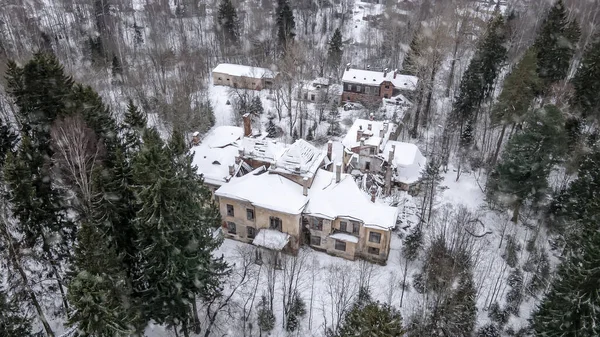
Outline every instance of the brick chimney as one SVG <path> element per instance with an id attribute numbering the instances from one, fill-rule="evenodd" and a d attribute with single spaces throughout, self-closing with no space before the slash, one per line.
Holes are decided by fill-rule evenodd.
<path id="1" fill-rule="evenodd" d="M 236 156 L 235 159 L 235 164 L 238 164 L 239 165 L 241 161 L 241 160 L 240 156 Z"/>
<path id="2" fill-rule="evenodd" d="M 385 131 L 386 133 L 385 126 L 381 129 L 380 129 L 379 133 L 379 137 L 382 138 L 385 136 Z"/>
<path id="3" fill-rule="evenodd" d="M 394 75 L 393 77 L 395 80 L 398 73 L 398 69 L 396 69 L 394 71 Z"/>
<path id="4" fill-rule="evenodd" d="M 370 132 L 372 129 L 372 123 L 368 123 L 368 126 L 367 128 Z"/>
<path id="5" fill-rule="evenodd" d="M 384 191 L 385 195 L 390 195 L 391 193 L 392 186 L 391 181 L 393 167 L 389 161 L 385 172 L 385 180 Z M 390 150 L 390 156 L 392 152 Z"/>
<path id="6" fill-rule="evenodd" d="M 383 77 L 385 78 L 387 76 L 388 72 L 388 68 L 385 68 L 384 71 Z"/>
<path id="7" fill-rule="evenodd" d="M 375 203 L 376 199 L 376 194 L 377 190 L 373 185 L 370 190 L 371 194 L 371 202 Z"/>
<path id="8" fill-rule="evenodd" d="M 327 157 L 329 160 L 330 162 L 332 159 L 332 153 L 333 143 L 330 139 L 327 144 Z"/>
<path id="9" fill-rule="evenodd" d="M 306 177 L 304 177 L 303 180 L 303 194 L 304 196 L 308 196 L 308 191 L 309 179 Z"/>
<path id="10" fill-rule="evenodd" d="M 248 113 L 247 113 L 243 115 L 243 122 L 244 132 L 244 136 L 247 137 L 252 135 L 251 118 L 250 114 Z"/>
<path id="11" fill-rule="evenodd" d="M 388 162 L 391 166 L 392 165 L 395 154 L 395 147 L 397 146 L 393 145 L 392 144 L 392 149 L 389 151 Z"/>
<path id="12" fill-rule="evenodd" d="M 235 169 L 234 165 L 229 165 L 229 176 L 232 177 L 233 177 L 235 173 Z"/>
<path id="13" fill-rule="evenodd" d="M 362 125 L 359 125 L 359 129 L 357 131 L 357 136 L 356 141 L 360 141 L 363 135 Z"/>
<path id="14" fill-rule="evenodd" d="M 363 147 L 365 143 L 365 139 L 363 136 L 360 140 L 360 146 Z"/>
<path id="15" fill-rule="evenodd" d="M 349 71 L 351 64 L 352 63 L 347 63 L 346 67 L 346 71 Z"/>
<path id="16" fill-rule="evenodd" d="M 339 183 L 341 179 L 341 171 L 342 171 L 341 167 L 341 163 L 336 163 L 335 166 L 335 171 L 336 183 Z"/>
<path id="17" fill-rule="evenodd" d="M 374 114 L 372 113 L 370 113 L 369 118 L 369 120 L 373 121 L 374 119 Z"/>

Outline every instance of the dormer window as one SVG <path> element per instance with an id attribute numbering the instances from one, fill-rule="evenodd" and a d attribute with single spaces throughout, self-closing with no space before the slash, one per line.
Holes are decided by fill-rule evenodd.
<path id="1" fill-rule="evenodd" d="M 214 165 L 221 165 L 219 161 L 216 160 L 211 163 Z"/>

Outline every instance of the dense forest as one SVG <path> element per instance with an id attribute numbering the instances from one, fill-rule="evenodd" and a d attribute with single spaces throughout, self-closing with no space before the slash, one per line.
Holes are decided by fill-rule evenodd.
<path id="1" fill-rule="evenodd" d="M 376 1 L 336 0 L 6 0 L 0 3 L 0 268 L 0 336 L 327 336 L 490 337 L 511 336 L 600 337 L 600 191 L 600 1 L 590 0 L 398 0 Z M 254 116 L 253 126 L 286 143 L 302 138 L 319 146 L 342 136 L 354 118 L 390 119 L 402 128 L 397 139 L 418 144 L 427 158 L 417 194 L 409 198 L 417 220 L 406 232 L 396 231 L 397 247 L 386 266 L 321 258 L 308 251 L 286 257 L 281 269 L 256 264 L 251 246 L 231 243 L 220 234 L 221 214 L 188 152 L 193 133 L 203 135 L 218 125 L 240 125 L 246 112 Z M 390 113 L 366 104 L 349 112 L 346 105 L 301 103 L 292 93 L 306 81 L 321 77 L 339 85 L 346 65 L 367 69 L 395 69 L 420 79 L 406 114 Z M 282 74 L 269 93 L 213 86 L 211 71 L 220 62 L 264 67 Z M 394 195 L 389 203 L 407 210 L 406 200 Z"/>

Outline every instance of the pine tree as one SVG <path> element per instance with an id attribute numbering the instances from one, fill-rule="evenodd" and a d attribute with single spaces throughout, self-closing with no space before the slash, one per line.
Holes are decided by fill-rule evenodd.
<path id="1" fill-rule="evenodd" d="M 264 110 L 260 96 L 255 96 L 251 101 L 249 106 L 248 108 L 248 112 L 258 117 L 264 113 Z"/>
<path id="2" fill-rule="evenodd" d="M 257 306 L 257 317 L 258 321 L 257 324 L 261 332 L 268 332 L 272 331 L 275 325 L 275 321 L 276 319 L 270 307 L 266 296 L 264 294 Z"/>
<path id="3" fill-rule="evenodd" d="M 329 126 L 327 131 L 327 135 L 332 136 L 338 136 L 341 134 L 340 119 L 340 115 L 337 104 L 332 104 L 331 108 L 328 115 L 328 120 Z"/>
<path id="4" fill-rule="evenodd" d="M 422 40 L 421 42 L 420 32 L 417 31 L 414 35 L 409 47 L 409 49 L 404 58 L 402 66 L 402 69 L 405 74 L 416 76 L 419 71 L 419 60 L 422 56 L 421 55 L 421 48 Z"/>
<path id="5" fill-rule="evenodd" d="M 227 265 L 220 259 L 215 259 L 211 254 L 220 245 L 220 241 L 213 238 L 211 228 L 219 227 L 221 222 L 219 211 L 211 200 L 210 192 L 203 184 L 202 180 L 191 165 L 191 156 L 186 156 L 184 161 L 179 160 L 175 162 L 155 129 L 145 130 L 142 149 L 134 159 L 133 168 L 133 178 L 136 198 L 140 204 L 134 224 L 137 234 L 136 244 L 141 275 L 138 284 L 146 318 L 173 326 L 181 325 L 184 332 L 188 332 L 188 323 L 192 320 L 190 306 L 197 296 L 210 300 L 220 295 L 220 283 L 218 277 L 226 273 Z M 165 274 L 165 270 L 171 271 Z"/>
<path id="6" fill-rule="evenodd" d="M 277 129 L 273 121 L 274 121 L 275 117 L 273 114 L 269 114 L 268 117 L 268 121 L 266 125 L 267 137 L 273 138 L 276 137 L 277 133 Z"/>
<path id="7" fill-rule="evenodd" d="M 218 24 L 223 33 L 225 43 L 230 44 L 236 45 L 239 41 L 239 24 L 238 19 L 237 12 L 231 1 L 232 0 L 221 0 L 218 9 Z"/>
<path id="8" fill-rule="evenodd" d="M 187 149 L 186 143 L 182 133 L 178 130 L 174 130 L 169 141 L 168 146 L 171 155 L 176 161 L 180 159 L 186 153 Z"/>
<path id="9" fill-rule="evenodd" d="M 287 316 L 286 331 L 292 332 L 298 330 L 299 322 L 300 318 L 306 315 L 306 305 L 300 296 L 300 294 L 296 291 L 293 296 L 291 302 L 291 307 L 290 311 Z"/>
<path id="10" fill-rule="evenodd" d="M 506 311 L 518 317 L 519 315 L 519 308 L 522 302 L 523 298 L 523 275 L 520 269 L 517 268 L 511 272 L 508 277 L 507 282 L 510 288 L 506 295 Z"/>
<path id="11" fill-rule="evenodd" d="M 38 335 L 33 333 L 34 330 L 32 326 L 31 321 L 22 311 L 20 303 L 14 298 L 10 298 L 9 296 L 1 286 L 0 289 L 0 336 L 15 337 L 25 337 Z"/>
<path id="12" fill-rule="evenodd" d="M 288 46 L 294 41 L 295 33 L 295 21 L 292 10 L 289 4 L 289 0 L 278 0 L 276 15 L 277 33 L 278 42 L 280 50 L 284 53 Z"/>
<path id="13" fill-rule="evenodd" d="M 527 200 L 537 201 L 543 194 L 544 189 L 548 186 L 547 178 L 553 165 L 559 161 L 564 152 L 565 136 L 563 128 L 564 123 L 561 111 L 554 106 L 548 105 L 529 114 L 522 132 L 513 136 L 508 143 L 499 163 L 490 176 L 487 187 L 489 200 L 495 200 L 502 195 L 509 198 L 503 200 L 510 200 L 514 211 L 512 221 L 516 223 L 518 219 L 519 209 L 523 202 Z"/>
<path id="14" fill-rule="evenodd" d="M 536 52 L 533 48 L 528 50 L 520 61 L 506 78 L 501 92 L 496 103 L 493 108 L 491 117 L 492 121 L 495 125 L 502 125 L 502 129 L 491 163 L 492 167 L 496 163 L 500 150 L 507 126 L 511 124 L 520 123 L 523 117 L 529 109 L 533 100 L 539 91 L 541 83 L 537 75 L 537 67 Z"/>
<path id="15" fill-rule="evenodd" d="M 16 145 L 17 145 L 18 137 L 8 125 L 4 124 L 0 124 L 0 168 L 3 167 L 6 155 L 14 150 Z"/>
<path id="16" fill-rule="evenodd" d="M 596 33 L 591 44 L 590 43 L 585 51 L 580 65 L 574 77 L 571 82 L 575 91 L 571 100 L 571 105 L 581 118 L 586 118 L 590 117 L 596 120 L 600 119 L 600 95 L 597 94 L 600 92 L 600 33 Z"/>
<path id="17" fill-rule="evenodd" d="M 317 126 L 315 122 L 310 128 L 309 126 L 307 134 L 305 138 L 308 141 L 313 141 L 315 138 L 314 133 L 315 135 L 316 126 Z"/>
<path id="18" fill-rule="evenodd" d="M 123 123 L 121 127 L 125 149 L 127 153 L 130 157 L 139 150 L 141 143 L 141 135 L 147 124 L 147 120 L 146 115 L 135 106 L 131 98 L 128 103 L 127 110 L 125 114 Z"/>
<path id="19" fill-rule="evenodd" d="M 342 46 L 343 41 L 342 40 L 342 35 L 340 29 L 336 28 L 333 35 L 328 44 L 328 63 L 332 69 L 336 69 L 340 66 L 342 58 L 343 53 Z"/>
<path id="20" fill-rule="evenodd" d="M 598 267 L 600 263 L 600 235 L 597 231 L 597 214 L 589 219 L 585 219 L 586 227 L 590 228 L 578 243 L 578 249 L 574 251 L 571 257 L 561 265 L 549 291 L 532 316 L 532 326 L 536 336 L 555 337 L 600 336 L 600 314 L 597 309 L 600 305 L 600 285 L 598 281 Z"/>
<path id="21" fill-rule="evenodd" d="M 567 19 L 567 12 L 563 0 L 557 0 L 545 18 L 534 44 L 537 52 L 537 71 L 540 78 L 543 81 L 544 89 L 548 89 L 550 85 L 566 78 L 579 36 L 578 28 L 576 23 L 570 23 Z"/>
<path id="22" fill-rule="evenodd" d="M 476 336 L 477 337 L 501 337 L 500 330 L 495 324 L 490 323 L 482 327 L 477 331 Z"/>
<path id="23" fill-rule="evenodd" d="M 473 131 L 477 118 L 477 110 L 485 99 L 491 94 L 495 80 L 500 71 L 502 64 L 506 58 L 507 49 L 504 45 L 506 41 L 507 37 L 504 17 L 497 13 L 489 23 L 485 34 L 479 43 L 475 54 L 461 80 L 459 92 L 454 104 L 451 119 L 454 129 L 459 128 L 462 142 L 461 147 L 463 150 L 472 144 L 473 137 Z"/>
<path id="24" fill-rule="evenodd" d="M 338 332 L 333 335 L 336 337 L 397 337 L 405 335 L 405 331 L 402 325 L 402 319 L 401 315 L 394 307 L 376 302 L 372 302 L 362 305 L 355 304 L 346 315 L 340 325 Z"/>
<path id="25" fill-rule="evenodd" d="M 70 273 L 71 277 L 68 294 L 69 300 L 75 309 L 73 313 L 69 318 L 69 324 L 76 326 L 79 333 L 83 335 L 112 337 L 117 336 L 130 336 L 136 329 L 136 325 L 143 325 L 135 321 L 139 318 L 140 314 L 131 296 L 131 284 L 114 247 L 110 247 L 111 240 L 107 240 L 102 231 L 102 227 L 89 223 L 84 223 L 79 231 L 74 264 Z"/>

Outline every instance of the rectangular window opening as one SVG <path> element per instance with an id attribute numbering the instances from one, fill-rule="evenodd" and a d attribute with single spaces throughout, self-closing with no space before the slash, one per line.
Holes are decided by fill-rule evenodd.
<path id="1" fill-rule="evenodd" d="M 229 204 L 227 204 L 227 216 L 233 217 L 235 216 L 234 213 L 234 206 Z"/>
<path id="2" fill-rule="evenodd" d="M 346 251 L 346 242 L 338 240 L 336 240 L 335 243 L 335 249 L 341 251 Z"/>
<path id="3" fill-rule="evenodd" d="M 370 232 L 369 235 L 369 242 L 378 243 L 382 242 L 381 241 L 381 234 L 379 233 L 374 232 Z"/>
<path id="4" fill-rule="evenodd" d="M 320 236 L 316 236 L 312 235 L 311 238 L 311 245 L 320 246 L 321 244 L 321 238 Z"/>
<path id="5" fill-rule="evenodd" d="M 236 224 L 233 222 L 227 222 L 227 227 L 229 235 L 230 234 L 237 234 L 236 229 Z"/>
<path id="6" fill-rule="evenodd" d="M 379 255 L 380 251 L 380 249 L 379 248 L 371 247 L 369 245 L 368 249 L 368 253 L 371 254 L 375 255 Z"/>
<path id="7" fill-rule="evenodd" d="M 246 209 L 247 213 L 247 220 L 253 221 L 254 219 L 254 210 L 252 209 Z"/>

